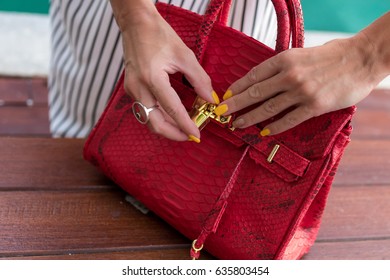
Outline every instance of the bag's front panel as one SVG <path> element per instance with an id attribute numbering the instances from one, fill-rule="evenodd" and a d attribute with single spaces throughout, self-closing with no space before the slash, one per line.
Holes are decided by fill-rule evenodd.
<path id="1" fill-rule="evenodd" d="M 95 132 L 96 150 L 100 152 L 95 157 L 95 162 L 119 185 L 142 202 L 149 208 L 189 238 L 196 238 L 200 231 L 204 220 L 226 185 L 244 149 L 226 141 L 207 130 L 203 131 L 201 144 L 189 142 L 174 142 L 150 133 L 147 127 L 138 123 L 131 112 L 131 100 L 124 92 L 122 88 L 120 93 L 116 95 L 113 104 L 108 110 L 105 118 L 100 125 L 105 128 Z M 239 173 L 238 180 L 228 201 L 228 206 L 215 235 L 211 235 L 205 247 L 212 253 L 220 258 L 235 258 L 239 259 L 252 258 L 268 259 L 274 257 L 302 203 L 313 184 L 312 177 L 318 173 L 322 165 L 320 161 L 312 163 L 304 177 L 292 182 L 285 182 L 291 178 L 278 177 L 268 169 L 256 163 L 248 154 Z"/>
<path id="2" fill-rule="evenodd" d="M 106 118 L 100 125 L 107 128 L 96 132 L 95 139 L 99 139 L 97 149 L 99 153 L 95 160 L 98 164 L 116 183 L 189 238 L 196 238 L 202 228 L 203 222 L 216 200 L 222 192 L 243 152 L 243 147 L 237 147 L 206 130 L 202 134 L 202 144 L 188 142 L 174 142 L 150 133 L 147 127 L 138 123 L 131 112 L 131 101 L 123 91 L 115 97 L 115 101 L 106 114 Z M 205 248 L 220 258 L 246 259 L 251 258 L 269 259 L 273 258 L 302 202 L 311 188 L 313 181 L 302 178 L 297 181 L 288 183 L 257 163 L 248 155 L 244 161 L 237 182 L 228 200 L 228 206 L 216 233 L 210 236 Z M 320 164 L 313 163 L 307 175 L 318 172 Z"/>
<path id="3" fill-rule="evenodd" d="M 242 153 L 241 149 L 226 149 L 226 144 L 219 138 L 212 134 L 203 136 L 202 143 L 198 144 L 191 142 L 176 142 L 163 138 L 151 133 L 146 126 L 139 124 L 135 119 L 131 110 L 131 101 L 121 88 L 121 94 L 117 94 L 113 103 L 124 103 L 126 99 L 128 104 L 116 109 L 112 105 L 106 113 L 106 118 L 101 123 L 102 129 L 95 132 L 95 140 L 93 144 L 99 152 L 95 157 L 94 162 L 117 184 L 141 201 L 149 208 L 184 234 L 193 238 L 199 233 L 203 221 L 226 184 Z"/>
<path id="4" fill-rule="evenodd" d="M 314 189 L 319 185 L 319 181 L 328 171 L 323 167 L 327 165 L 329 157 L 312 162 L 304 176 L 293 182 L 287 182 L 260 165 L 255 163 L 251 158 L 247 157 L 241 169 L 238 181 L 231 194 L 223 217 L 215 234 L 210 235 L 206 243 L 206 248 L 220 258 L 241 259 L 274 259 L 278 251 L 294 225 L 294 221 L 298 218 L 303 208 L 308 207 L 314 198 L 312 196 Z M 309 224 L 305 230 L 309 232 L 313 230 Z"/>

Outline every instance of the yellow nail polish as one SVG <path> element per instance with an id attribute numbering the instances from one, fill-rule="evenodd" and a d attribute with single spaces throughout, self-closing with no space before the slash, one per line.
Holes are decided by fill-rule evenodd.
<path id="1" fill-rule="evenodd" d="M 188 141 L 193 141 L 197 143 L 200 143 L 201 142 L 200 139 L 193 135 L 189 135 Z"/>
<path id="2" fill-rule="evenodd" d="M 221 104 L 223 105 L 219 105 L 216 109 L 215 107 L 214 113 L 218 116 L 222 115 L 228 111 L 228 107 L 227 104 Z"/>
<path id="3" fill-rule="evenodd" d="M 263 129 L 260 133 L 260 134 L 262 137 L 267 136 L 272 132 L 267 128 L 265 129 Z"/>
<path id="4" fill-rule="evenodd" d="M 214 103 L 218 105 L 220 102 L 219 98 L 216 92 L 214 90 L 212 93 L 213 100 L 214 98 Z"/>
<path id="5" fill-rule="evenodd" d="M 223 100 L 226 100 L 232 97 L 233 95 L 231 90 L 229 88 L 225 93 L 223 97 Z"/>

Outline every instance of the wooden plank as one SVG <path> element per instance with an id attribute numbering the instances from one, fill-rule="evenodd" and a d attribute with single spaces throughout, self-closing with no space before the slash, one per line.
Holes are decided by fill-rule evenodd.
<path id="1" fill-rule="evenodd" d="M 146 250 L 148 246 L 173 245 L 187 246 L 190 241 L 153 214 L 144 215 L 123 200 L 125 195 L 122 191 L 94 191 L 10 191 L 0 193 L 0 256 L 18 256 L 22 254 L 34 255 L 66 254 L 70 252 L 89 252 L 93 250 L 113 249 L 120 250 Z M 332 190 L 324 215 L 318 238 L 319 242 L 351 241 L 377 239 L 390 239 L 390 191 L 389 187 L 379 186 L 357 187 L 339 187 Z"/>
<path id="2" fill-rule="evenodd" d="M 304 260 L 390 260 L 390 240 L 365 240 L 363 241 L 329 242 L 319 242 L 315 243 L 307 255 L 302 258 Z M 159 248 L 142 251 L 126 251 L 78 253 L 72 253 L 53 255 L 43 255 L 10 257 L 0 258 L 0 260 L 185 260 L 189 259 L 189 247 L 174 249 Z M 215 259 L 206 252 L 202 252 L 200 260 L 211 259 Z"/>
<path id="3" fill-rule="evenodd" d="M 358 111 L 355 115 L 352 122 L 353 130 L 351 137 L 352 141 L 359 139 L 366 139 L 370 140 L 377 139 L 390 139 L 390 126 L 389 128 L 390 120 L 390 109 L 386 111 L 373 109 L 368 110 Z M 390 104 L 390 98 L 388 102 Z"/>
<path id="4" fill-rule="evenodd" d="M 47 105 L 48 101 L 47 97 L 48 97 L 47 78 L 30 78 L 8 77 L 0 77 L 0 100 L 4 101 L 7 103 L 15 103 L 25 104 L 27 99 L 32 99 L 35 105 Z"/>
<path id="5" fill-rule="evenodd" d="M 310 260 L 390 260 L 390 239 L 383 239 L 381 240 L 365 240 L 361 241 L 339 242 L 318 242 L 314 244 L 310 251 L 303 259 Z"/>
<path id="6" fill-rule="evenodd" d="M 386 238 L 390 239 L 390 185 L 385 186 L 364 186 L 342 187 L 333 188 L 330 193 L 323 217 L 322 224 L 319 232 L 318 239 L 320 241 L 368 239 Z"/>
<path id="7" fill-rule="evenodd" d="M 357 110 L 353 118 L 352 123 L 354 129 L 352 133 L 352 139 L 390 139 L 390 131 L 389 127 L 390 119 L 390 90 L 374 90 L 371 94 L 357 105 Z"/>
<path id="8" fill-rule="evenodd" d="M 0 135 L 25 136 L 32 136 L 49 137 L 51 136 L 49 127 L 48 108 L 47 106 L 39 106 L 35 105 L 31 107 L 11 106 L 0 106 Z"/>
<path id="9" fill-rule="evenodd" d="M 180 246 L 183 248 L 167 248 L 167 246 L 163 246 L 152 248 L 146 248 L 141 251 L 137 250 L 123 251 L 110 251 L 100 252 L 78 253 L 70 252 L 65 254 L 51 255 L 38 255 L 28 256 L 6 257 L 1 257 L 0 255 L 0 260 L 189 260 L 190 258 L 189 252 L 190 248 L 189 244 L 184 246 Z M 204 251 L 202 251 L 200 260 L 212 259 L 216 259 Z"/>
<path id="10" fill-rule="evenodd" d="M 48 113 L 48 99 L 47 78 L 22 78 L 0 77 L 0 135 L 29 136 L 31 135 L 45 137 L 50 137 Z"/>
<path id="11" fill-rule="evenodd" d="M 43 139 L 0 137 L 0 189 L 13 189 L 17 188 L 38 189 L 55 189 L 84 188 L 111 185 L 110 181 L 91 164 L 83 159 L 82 152 L 84 140 L 80 139 Z"/>
<path id="12" fill-rule="evenodd" d="M 353 140 L 346 149 L 335 178 L 334 185 L 390 185 L 390 140 Z"/>
<path id="13" fill-rule="evenodd" d="M 189 245 L 191 242 L 153 214 L 144 215 L 124 200 L 125 194 L 119 191 L 94 191 L 70 191 L 66 192 L 60 191 L 42 191 L 2 192 L 0 196 L 0 255 L 4 257 L 16 256 L 25 254 L 30 255 L 38 255 L 62 252 L 76 252 L 114 248 L 131 249 L 138 249 L 142 247 L 178 244 Z"/>

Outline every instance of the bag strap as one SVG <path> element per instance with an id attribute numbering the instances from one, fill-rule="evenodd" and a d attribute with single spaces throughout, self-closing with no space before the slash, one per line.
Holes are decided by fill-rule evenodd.
<path id="1" fill-rule="evenodd" d="M 292 38 L 291 43 L 292 47 L 303 47 L 303 24 L 301 4 L 299 0 L 271 0 L 274 6 L 277 18 L 277 36 L 275 50 L 279 52 L 286 50 L 290 47 L 290 37 Z M 196 47 L 195 54 L 198 60 L 202 62 L 205 46 L 207 45 L 208 37 L 215 23 L 226 25 L 232 2 L 232 0 L 211 0 L 206 10 L 196 42 Z"/>
<path id="2" fill-rule="evenodd" d="M 224 213 L 228 203 L 228 199 L 234 187 L 242 165 L 243 161 L 245 157 L 248 153 L 250 146 L 249 144 L 243 152 L 229 180 L 221 194 L 214 204 L 208 215 L 203 222 L 202 229 L 197 239 L 194 240 L 190 251 L 190 255 L 192 259 L 198 259 L 200 255 L 203 245 L 210 233 L 215 233 L 218 227 L 220 221 Z"/>

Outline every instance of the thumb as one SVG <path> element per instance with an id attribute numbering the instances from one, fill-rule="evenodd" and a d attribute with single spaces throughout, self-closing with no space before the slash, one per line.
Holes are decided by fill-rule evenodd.
<path id="1" fill-rule="evenodd" d="M 219 99 L 217 95 L 213 89 L 210 77 L 199 63 L 196 58 L 193 52 L 191 56 L 187 56 L 180 70 L 185 76 L 189 83 L 193 86 L 195 91 L 200 97 L 209 102 L 219 104 Z"/>

